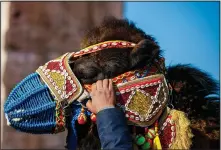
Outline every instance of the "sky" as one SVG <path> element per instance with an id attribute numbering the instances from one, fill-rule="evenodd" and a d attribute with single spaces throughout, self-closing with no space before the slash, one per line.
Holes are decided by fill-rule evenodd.
<path id="1" fill-rule="evenodd" d="M 219 34 L 220 33 L 219 28 L 219 2 L 124 2 L 124 17 L 134 22 L 139 28 L 143 29 L 146 33 L 154 36 L 160 45 L 162 50 L 164 50 L 164 55 L 166 59 L 166 65 L 173 65 L 178 63 L 189 64 L 198 67 L 204 71 L 208 72 L 213 77 L 217 80 L 219 80 L 219 59 L 220 55 L 219 50 L 220 39 Z"/>

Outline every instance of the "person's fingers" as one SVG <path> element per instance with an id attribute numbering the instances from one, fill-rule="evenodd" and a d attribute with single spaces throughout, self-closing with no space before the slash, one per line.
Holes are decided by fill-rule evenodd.
<path id="1" fill-rule="evenodd" d="M 113 88 L 113 84 L 111 79 L 109 79 L 109 90 L 112 90 Z"/>
<path id="2" fill-rule="evenodd" d="M 96 82 L 97 90 L 99 90 L 103 89 L 103 85 L 102 80 L 99 80 Z"/>
<path id="3" fill-rule="evenodd" d="M 109 89 L 109 80 L 108 79 L 104 79 L 103 82 L 103 88 Z"/>
<path id="4" fill-rule="evenodd" d="M 92 104 L 92 102 L 93 101 L 89 100 L 88 101 L 86 104 L 86 106 L 90 112 L 95 113 L 96 113 L 95 109 Z"/>

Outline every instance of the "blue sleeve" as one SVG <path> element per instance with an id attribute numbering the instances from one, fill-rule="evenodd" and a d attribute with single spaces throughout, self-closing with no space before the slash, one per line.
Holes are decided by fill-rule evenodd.
<path id="1" fill-rule="evenodd" d="M 126 120 L 123 113 L 119 109 L 115 108 L 110 108 L 100 111 L 97 115 L 97 127 L 102 149 L 107 150 L 105 149 L 124 150 L 132 150 L 132 138 L 130 134 L 129 130 L 126 123 Z"/>

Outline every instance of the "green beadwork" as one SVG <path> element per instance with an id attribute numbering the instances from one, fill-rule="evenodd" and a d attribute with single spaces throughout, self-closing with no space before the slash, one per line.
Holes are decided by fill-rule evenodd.
<path id="1" fill-rule="evenodd" d="M 137 135 L 136 138 L 136 144 L 140 146 L 141 145 L 145 143 L 145 137 L 141 135 Z"/>
<path id="2" fill-rule="evenodd" d="M 149 142 L 145 142 L 142 146 L 142 150 L 147 150 L 151 148 L 149 147 L 151 147 Z"/>

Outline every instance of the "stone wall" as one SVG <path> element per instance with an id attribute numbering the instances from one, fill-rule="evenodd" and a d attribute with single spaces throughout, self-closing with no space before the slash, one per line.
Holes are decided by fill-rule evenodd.
<path id="1" fill-rule="evenodd" d="M 122 2 L 11 2 L 9 13 L 9 28 L 6 33 L 5 40 L 5 48 L 7 56 L 3 79 L 6 91 L 6 97 L 14 86 L 26 76 L 36 70 L 38 66 L 43 64 L 49 60 L 57 57 L 66 52 L 75 51 L 79 50 L 80 41 L 86 30 L 87 30 L 94 26 L 99 24 L 104 16 L 112 15 L 122 19 Z M 65 132 L 57 135 L 32 135 L 19 132 L 5 125 L 6 119 L 3 122 L 3 139 L 2 148 L 17 149 L 64 149 L 66 133 Z"/>

